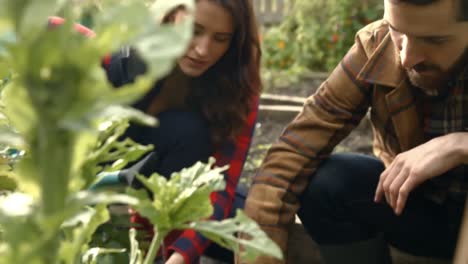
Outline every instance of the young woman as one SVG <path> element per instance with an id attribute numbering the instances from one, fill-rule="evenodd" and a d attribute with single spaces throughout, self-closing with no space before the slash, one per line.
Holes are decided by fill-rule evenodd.
<path id="1" fill-rule="evenodd" d="M 167 177 L 173 172 L 192 165 L 199 160 L 206 161 L 209 156 L 216 156 L 218 167 L 229 163 L 230 167 L 225 176 L 227 185 L 225 190 L 211 195 L 214 210 L 213 219 L 221 220 L 229 216 L 236 193 L 237 184 L 250 143 L 255 123 L 261 84 L 259 74 L 259 63 L 260 51 L 254 13 L 249 0 L 198 0 L 196 3 L 194 35 L 187 51 L 178 61 L 172 72 L 162 80 L 155 83 L 153 87 L 141 100 L 136 103 L 135 107 L 157 117 L 160 123 L 157 128 L 143 127 L 132 123 L 127 134 L 141 144 L 154 144 L 158 159 L 145 174 L 156 172 Z M 210 245 L 209 241 L 197 233 L 188 230 L 166 238 L 166 249 L 167 263 L 195 263 Z M 109 80 L 117 87 L 133 81 L 140 74 L 145 73 L 145 66 L 132 48 L 125 48 L 113 55 L 105 66 Z M 184 14 L 183 9 L 177 9 L 165 18 L 164 22 L 177 22 Z M 136 215 L 132 220 L 150 227 L 148 222 Z M 222 253 L 224 260 L 230 261 L 230 256 Z"/>

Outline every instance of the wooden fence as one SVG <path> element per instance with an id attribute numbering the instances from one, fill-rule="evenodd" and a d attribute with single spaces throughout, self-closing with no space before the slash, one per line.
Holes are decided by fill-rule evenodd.
<path id="1" fill-rule="evenodd" d="M 268 26 L 281 23 L 285 15 L 291 10 L 292 6 L 294 0 L 252 0 L 253 4 L 257 17 L 259 25 Z"/>

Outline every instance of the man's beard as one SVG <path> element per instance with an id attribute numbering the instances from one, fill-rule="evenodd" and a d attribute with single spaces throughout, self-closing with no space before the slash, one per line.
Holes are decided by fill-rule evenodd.
<path id="1" fill-rule="evenodd" d="M 415 66 L 411 69 L 406 69 L 406 72 L 411 83 L 411 84 L 420 89 L 424 92 L 429 95 L 436 95 L 443 91 L 447 88 L 449 81 L 456 77 L 465 66 L 467 66 L 468 60 L 468 46 L 460 57 L 456 60 L 448 70 L 444 71 L 437 65 L 428 64 L 422 63 Z M 426 76 L 419 73 L 429 71 L 430 75 Z"/>

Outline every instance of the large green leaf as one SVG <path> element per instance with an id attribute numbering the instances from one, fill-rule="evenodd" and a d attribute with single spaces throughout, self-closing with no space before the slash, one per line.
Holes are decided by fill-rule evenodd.
<path id="1" fill-rule="evenodd" d="M 17 162 L 14 169 L 15 175 L 15 180 L 17 183 L 18 190 L 32 196 L 35 200 L 40 198 L 40 190 L 39 179 L 36 168 L 34 162 L 29 155 L 26 155 Z"/>
<path id="2" fill-rule="evenodd" d="M 154 202 L 150 198 L 146 190 L 137 190 L 131 188 L 127 189 L 127 194 L 136 198 L 140 201 L 134 208 L 141 215 L 149 219 L 153 225 L 157 226 L 159 229 L 170 230 L 172 226 L 169 213 L 168 206 L 170 203 L 166 204 L 162 204 L 160 199 Z M 159 189 L 159 187 L 165 188 L 163 187 L 168 185 L 166 184 L 159 184 L 152 180 L 153 189 Z M 165 181 L 164 177 L 152 175 L 151 179 L 158 178 L 158 181 L 161 182 Z M 171 190 L 167 189 L 163 196 L 170 192 L 174 192 L 174 188 L 171 188 Z"/>
<path id="3" fill-rule="evenodd" d="M 0 197 L 0 226 L 2 230 L 2 241 L 0 241 L 0 248 L 1 254 L 0 263 L 39 263 L 37 256 L 40 252 L 38 249 L 45 239 L 50 235 L 42 231 L 33 214 L 37 212 L 37 205 L 31 196 L 21 193 L 14 192 Z M 33 245 L 28 241 L 38 241 Z"/>
<path id="4" fill-rule="evenodd" d="M 6 196 L 0 196 L 0 219 L 4 219 L 10 216 L 13 217 L 24 217 L 30 215 L 33 210 L 34 204 L 33 198 L 28 195 L 20 193 L 13 193 Z"/>
<path id="5" fill-rule="evenodd" d="M 25 36 L 29 34 L 40 34 L 41 31 L 45 30 L 46 22 L 48 16 L 55 14 L 58 9 L 64 4 L 65 0 L 43 0 L 39 1 L 31 0 L 26 0 L 6 1 L 4 0 L 0 2 L 2 7 L 6 12 L 2 15 L 8 15 L 11 20 L 16 22 L 17 30 Z"/>
<path id="6" fill-rule="evenodd" d="M 110 204 L 109 209 L 111 219 L 99 227 L 93 235 L 93 238 L 89 246 L 93 248 L 103 248 L 120 249 L 118 248 L 126 249 L 126 252 L 122 254 L 113 254 L 101 255 L 98 260 L 99 263 L 128 264 L 130 255 L 130 243 L 128 230 L 136 224 L 130 222 L 128 213 L 120 212 L 116 212 L 114 208 L 121 208 L 120 204 L 116 206 Z"/>
<path id="7" fill-rule="evenodd" d="M 123 106 L 115 105 L 111 105 L 95 112 L 92 119 L 99 121 L 100 126 L 106 126 L 111 125 L 108 123 L 123 122 L 129 120 L 131 120 L 140 124 L 148 126 L 157 126 L 157 121 L 154 117 L 150 116 L 139 110 L 132 108 Z"/>
<path id="8" fill-rule="evenodd" d="M 11 76 L 12 78 L 11 67 L 3 56 L 5 56 L 6 48 L 9 37 L 9 34 L 5 33 L 3 33 L 7 35 L 0 35 L 0 81 L 2 89 L 0 91 L 3 90 L 3 89 L 11 78 Z"/>
<path id="9" fill-rule="evenodd" d="M 8 258 L 3 262 L 4 258 L 0 259 L 0 263 L 35 263 L 30 257 L 39 257 L 42 255 L 43 245 L 47 243 L 59 231 L 55 226 L 61 226 L 64 230 L 65 239 L 61 244 L 61 258 L 68 263 L 77 263 L 76 259 L 88 249 L 86 245 L 90 240 L 92 235 L 98 226 L 109 219 L 106 206 L 110 203 L 122 203 L 135 204 L 138 202 L 134 198 L 123 195 L 117 195 L 109 193 L 94 193 L 82 192 L 69 199 L 65 210 L 61 211 L 54 215 L 44 216 L 40 216 L 37 204 L 31 196 L 19 193 L 13 193 L 4 197 L 0 197 L 0 226 L 4 227 L 6 231 L 2 235 L 8 243 Z M 92 204 L 90 205 L 97 205 L 93 208 L 89 207 L 83 211 L 84 206 Z M 68 219 L 64 224 L 64 219 Z"/>
<path id="10" fill-rule="evenodd" d="M 0 172 L 0 192 L 5 190 L 12 191 L 16 189 L 17 188 L 17 184 L 15 180 L 11 177 L 8 175 L 1 175 L 5 173 L 4 172 Z"/>
<path id="11" fill-rule="evenodd" d="M 67 207 L 81 207 L 87 205 L 104 204 L 102 203 L 109 204 L 115 203 L 120 204 L 136 205 L 140 202 L 134 197 L 123 194 L 117 194 L 110 192 L 101 192 L 99 193 L 87 191 L 81 191 L 71 196 L 68 200 Z"/>
<path id="12" fill-rule="evenodd" d="M 92 235 L 98 227 L 109 219 L 109 214 L 106 207 L 106 204 L 100 204 L 93 208 L 89 207 L 79 214 L 74 216 L 74 217 L 63 224 L 63 228 L 65 229 L 65 233 L 68 233 L 68 240 L 61 243 L 60 254 L 61 262 L 71 264 L 77 263 L 80 258 L 81 254 L 86 254 L 88 248 L 87 243 L 91 242 Z"/>
<path id="13" fill-rule="evenodd" d="M 128 138 L 123 140 L 120 139 L 129 125 L 129 120 L 135 120 L 141 124 L 150 125 L 156 125 L 156 120 L 152 117 L 148 116 L 139 111 L 126 107 L 114 106 L 110 106 L 100 112 L 94 117 L 96 124 L 97 130 L 87 134 L 83 133 L 78 140 L 75 149 L 75 160 L 74 168 L 81 177 L 76 177 L 71 183 L 70 190 L 80 190 L 99 180 L 95 176 L 102 171 L 113 171 L 120 170 L 130 162 L 136 161 L 144 154 L 153 149 L 153 146 L 143 146 Z"/>
<path id="14" fill-rule="evenodd" d="M 24 136 L 28 136 L 36 125 L 37 120 L 37 116 L 32 107 L 31 101 L 27 94 L 27 91 L 23 87 L 16 85 L 16 82 L 14 82 L 7 86 L 2 93 L 2 101 L 5 107 L 3 111 L 7 117 L 11 124 L 20 134 Z"/>
<path id="15" fill-rule="evenodd" d="M 177 219 L 176 224 L 180 223 L 184 223 L 201 219 L 211 216 L 213 212 L 210 199 L 206 199 L 214 191 L 224 190 L 225 186 L 224 178 L 222 172 L 228 167 L 213 169 L 214 159 L 211 159 L 207 165 L 200 163 L 195 164 L 192 168 L 184 169 L 179 173 L 172 175 L 172 177 L 176 182 L 180 177 L 180 185 L 183 191 L 174 202 L 172 211 L 174 212 L 173 218 Z"/>
<path id="16" fill-rule="evenodd" d="M 4 124 L 2 125 L 0 124 L 0 146 L 7 146 L 14 147 L 20 149 L 25 149 L 26 145 L 23 137 L 18 133 L 14 131 L 11 127 L 7 126 Z M 5 120 L 0 117 L 0 122 Z"/>
<path id="17" fill-rule="evenodd" d="M 102 248 L 98 248 L 94 247 L 87 250 L 85 254 L 83 256 L 81 260 L 81 263 L 86 264 L 97 264 L 98 262 L 98 257 L 109 254 L 117 254 L 122 253 L 126 251 L 125 249 L 118 249 Z M 100 261 L 101 264 L 108 263 L 110 264 L 114 262 Z"/>
<path id="18" fill-rule="evenodd" d="M 127 192 L 131 195 L 138 198 L 140 202 L 135 208 L 139 213 L 148 218 L 160 230 L 170 230 L 177 228 L 190 221 L 196 221 L 210 216 L 213 211 L 209 196 L 211 192 L 221 190 L 225 188 L 224 178 L 221 172 L 227 168 L 217 168 L 213 169 L 214 159 L 210 159 L 207 164 L 199 162 L 192 166 L 172 175 L 170 180 L 156 174 L 153 174 L 148 180 L 145 177 L 137 176 L 140 181 L 150 190 L 154 197 L 151 200 L 145 191 L 138 191 L 130 189 Z"/>
<path id="19" fill-rule="evenodd" d="M 151 11 L 153 15 L 153 17 L 160 20 L 160 19 L 174 9 L 174 7 L 180 6 L 184 6 L 185 7 L 187 12 L 193 12 L 194 8 L 194 3 L 193 1 L 181 0 L 174 0 L 170 1 L 156 0 L 151 6 Z"/>
<path id="20" fill-rule="evenodd" d="M 244 247 L 240 258 L 247 260 L 253 260 L 260 255 L 269 255 L 277 258 L 282 259 L 282 254 L 281 250 L 261 229 L 256 222 L 249 218 L 240 210 L 238 210 L 235 218 L 223 220 L 219 222 L 215 221 L 206 221 L 194 222 L 186 225 L 186 228 L 194 229 L 200 232 L 209 239 L 226 248 L 239 253 L 239 247 Z M 246 234 L 252 238 L 251 240 L 241 239 L 237 236 L 240 233 Z"/>
<path id="21" fill-rule="evenodd" d="M 67 207 L 72 211 L 74 207 L 77 210 L 85 205 L 97 205 L 93 207 L 86 207 L 77 214 L 75 214 L 61 225 L 64 230 L 67 238 L 67 240 L 61 243 L 61 251 L 60 256 L 65 263 L 76 263 L 78 258 L 82 256 L 91 262 L 98 254 L 110 252 L 103 249 L 96 249 L 93 251 L 88 251 L 88 244 L 91 240 L 94 233 L 100 225 L 109 220 L 109 214 L 107 210 L 107 205 L 113 203 L 136 204 L 139 202 L 133 198 L 126 195 L 107 193 L 100 193 L 80 192 L 72 197 L 69 202 Z"/>
<path id="22" fill-rule="evenodd" d="M 139 244 L 135 237 L 136 237 L 136 230 L 132 228 L 132 229 L 129 230 L 130 244 L 131 245 L 130 252 L 130 257 L 129 264 L 139 264 L 143 263 L 143 254 L 140 250 L 139 248 Z"/>

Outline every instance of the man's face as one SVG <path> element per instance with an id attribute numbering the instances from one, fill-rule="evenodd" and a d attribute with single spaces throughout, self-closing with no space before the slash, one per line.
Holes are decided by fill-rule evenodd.
<path id="1" fill-rule="evenodd" d="M 391 37 L 394 44 L 398 49 L 402 67 L 405 69 L 412 84 L 417 87 L 425 91 L 430 93 L 446 86 L 449 78 L 460 65 L 464 65 L 468 56 L 468 22 L 457 21 L 458 3 L 454 0 L 440 0 L 428 5 L 420 6 L 404 3 L 396 3 L 392 0 L 385 0 L 385 13 L 384 18 L 389 25 Z"/>

